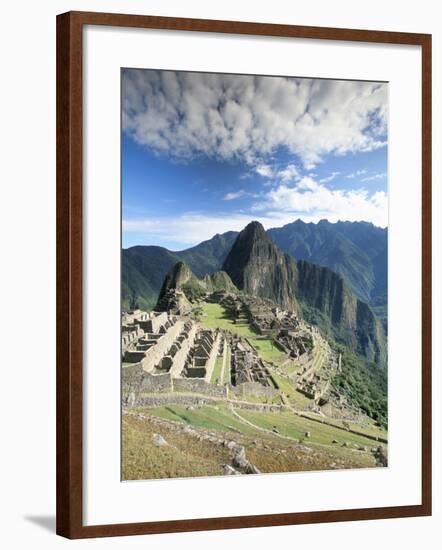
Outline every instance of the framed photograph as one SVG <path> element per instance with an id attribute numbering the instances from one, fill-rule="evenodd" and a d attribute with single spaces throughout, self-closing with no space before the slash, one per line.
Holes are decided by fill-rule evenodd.
<path id="1" fill-rule="evenodd" d="M 78 538 L 431 515 L 431 36 L 422 34 L 80 12 L 68 12 L 57 17 L 57 533 Z"/>

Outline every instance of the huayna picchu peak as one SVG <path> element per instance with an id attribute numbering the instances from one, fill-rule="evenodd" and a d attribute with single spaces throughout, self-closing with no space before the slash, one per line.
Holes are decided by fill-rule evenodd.
<path id="1" fill-rule="evenodd" d="M 248 294 L 270 299 L 283 308 L 298 311 L 299 307 L 297 303 L 295 290 L 296 284 L 296 263 L 289 257 L 280 251 L 278 247 L 272 242 L 259 222 L 254 221 L 249 224 L 240 232 L 224 262 L 223 269 L 230 277 L 238 288 Z"/>

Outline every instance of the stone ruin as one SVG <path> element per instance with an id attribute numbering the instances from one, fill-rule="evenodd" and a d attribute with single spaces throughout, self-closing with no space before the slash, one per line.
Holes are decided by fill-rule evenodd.
<path id="1" fill-rule="evenodd" d="M 179 391 L 191 391 L 196 380 L 199 381 L 198 391 L 202 392 L 212 390 L 208 388 L 217 357 L 223 351 L 221 331 L 204 330 L 191 318 L 173 315 L 168 312 L 153 312 L 149 313 L 138 311 L 124 313 L 122 317 L 122 370 L 124 399 L 134 401 L 132 396 L 150 392 Z M 220 396 L 225 394 L 225 388 L 220 391 L 213 389 L 212 393 Z"/>
<path id="2" fill-rule="evenodd" d="M 183 376 L 185 378 L 202 378 L 209 382 L 211 377 L 217 356 L 220 350 L 220 335 L 219 331 L 203 330 L 199 330 L 193 344 L 187 356 Z"/>
<path id="3" fill-rule="evenodd" d="M 148 318 L 148 314 L 146 312 L 139 310 L 123 313 L 122 318 L 121 347 L 123 353 L 132 346 L 131 345 L 136 343 L 138 339 L 144 334 L 139 324 L 140 321 L 144 321 Z"/>
<path id="4" fill-rule="evenodd" d="M 298 330 L 292 330 L 284 328 L 279 331 L 276 340 L 279 347 L 292 358 L 298 359 L 305 354 L 311 352 L 315 344 L 312 331 L 302 329 Z"/>
<path id="5" fill-rule="evenodd" d="M 212 298 L 225 307 L 232 319 L 247 322 L 256 333 L 263 336 L 267 336 L 273 333 L 283 331 L 289 332 L 298 331 L 301 325 L 301 321 L 295 313 L 290 311 L 286 311 L 274 306 L 272 301 L 264 298 L 260 298 L 248 295 L 242 296 L 224 293 L 221 299 L 221 295 Z"/>
<path id="6" fill-rule="evenodd" d="M 322 367 L 319 371 L 313 362 L 303 368 L 297 379 L 296 386 L 297 390 L 309 398 L 314 400 L 319 406 L 323 406 L 329 401 L 332 390 L 331 383 L 333 376 L 339 371 L 340 357 L 327 346 Z"/>
<path id="7" fill-rule="evenodd" d="M 246 338 L 219 329 L 213 330 L 203 329 L 200 324 L 189 316 L 175 314 L 170 311 L 157 311 L 149 313 L 137 310 L 122 315 L 122 336 L 123 388 L 133 394 L 179 391 L 189 393 L 203 393 L 217 397 L 226 397 L 228 390 L 239 396 L 252 395 L 272 398 L 280 393 L 266 364 Z M 292 377 L 296 389 L 319 405 L 326 404 L 333 394 L 331 380 L 338 367 L 338 356 L 327 347 L 326 355 L 320 362 L 321 368 L 317 368 L 314 351 L 318 343 L 325 346 L 317 329 L 306 324 L 293 313 L 281 310 L 265 299 L 224 293 L 217 293 L 216 299 L 221 299 L 222 304 L 237 321 L 249 323 L 259 335 L 264 335 L 271 331 L 276 331 L 275 345 L 298 363 L 298 371 Z M 217 357 L 223 357 L 222 380 L 225 372 L 229 381 L 222 383 L 218 377 L 215 385 L 211 383 Z M 230 361 L 227 367 L 225 349 L 228 344 L 231 350 Z M 172 290 L 175 299 L 180 291 Z"/>
<path id="8" fill-rule="evenodd" d="M 265 388 L 276 389 L 267 367 L 254 349 L 249 344 L 245 338 L 235 338 L 232 343 L 231 376 L 231 386 L 237 388 L 246 385 L 247 393 L 254 393 L 253 390 L 257 385 Z"/>

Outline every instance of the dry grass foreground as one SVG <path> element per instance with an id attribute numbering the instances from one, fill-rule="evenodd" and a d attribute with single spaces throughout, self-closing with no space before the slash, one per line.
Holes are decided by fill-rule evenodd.
<path id="1" fill-rule="evenodd" d="M 375 442 L 358 438 L 354 439 L 341 430 L 336 430 L 336 439 L 332 441 L 333 431 L 327 433 L 326 445 L 322 425 L 315 426 L 309 439 L 293 437 L 295 433 L 285 435 L 283 430 L 273 434 L 265 431 L 268 419 L 247 415 L 249 420 L 262 423 L 262 427 L 257 424 L 252 425 L 242 424 L 240 420 L 224 411 L 209 411 L 210 407 L 203 407 L 199 410 L 191 411 L 175 406 L 171 406 L 123 414 L 123 439 L 122 478 L 125 480 L 217 476 L 225 474 L 225 465 L 232 465 L 232 453 L 227 444 L 235 443 L 244 447 L 247 459 L 262 473 L 326 470 L 376 467 L 377 463 L 371 450 Z M 155 441 L 159 434 L 167 443 L 159 446 Z M 181 418 L 190 415 L 191 424 Z"/>

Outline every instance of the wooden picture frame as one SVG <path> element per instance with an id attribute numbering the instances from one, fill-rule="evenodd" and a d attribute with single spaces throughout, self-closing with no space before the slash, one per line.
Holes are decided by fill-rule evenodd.
<path id="1" fill-rule="evenodd" d="M 421 516 L 431 515 L 431 35 L 395 32 L 297 26 L 273 24 L 81 12 L 70 12 L 57 16 L 57 533 L 68 538 L 80 538 L 269 526 Z M 83 74 L 82 61 L 83 49 L 82 30 L 85 25 L 90 25 L 265 36 L 421 46 L 422 55 L 422 294 L 422 502 L 418 505 L 243 516 L 85 526 L 82 521 L 83 507 L 83 358 L 83 251 L 82 246 L 83 224 L 82 206 L 83 126 Z"/>

